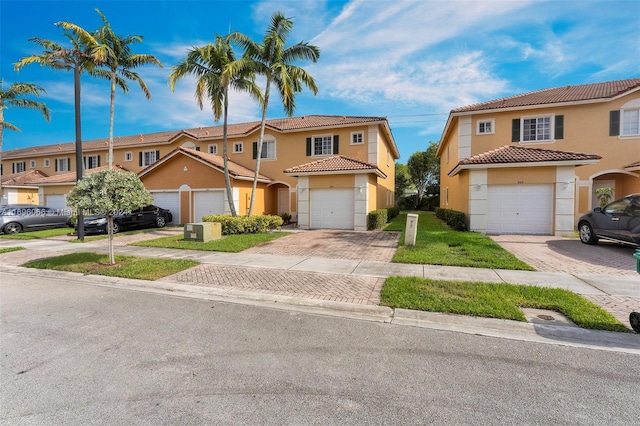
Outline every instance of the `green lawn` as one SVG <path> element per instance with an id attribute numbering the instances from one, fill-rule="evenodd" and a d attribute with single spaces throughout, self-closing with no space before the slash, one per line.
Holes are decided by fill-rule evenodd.
<path id="1" fill-rule="evenodd" d="M 389 231 L 402 231 L 399 247 L 392 262 L 401 263 L 428 264 L 451 266 L 520 270 L 535 270 L 533 268 L 518 259 L 484 234 L 473 232 L 463 232 L 452 230 L 430 212 L 419 212 L 416 246 L 404 246 L 404 234 L 407 214 L 403 213 L 394 219 L 385 229 Z"/>
<path id="2" fill-rule="evenodd" d="M 24 247 L 9 247 L 7 248 L 0 248 L 0 254 L 7 253 L 15 251 L 24 250 Z"/>
<path id="3" fill-rule="evenodd" d="M 116 256 L 116 265 L 110 265 L 108 255 L 84 252 L 80 252 L 29 262 L 23 265 L 30 268 L 47 269 L 117 277 L 150 280 L 156 280 L 195 266 L 200 263 L 192 260 L 157 258 L 142 258 L 127 256 Z"/>
<path id="4" fill-rule="evenodd" d="M 4 234 L 0 235 L 0 238 L 20 240 L 42 239 L 47 238 L 70 235 L 74 228 L 64 227 L 62 228 L 58 228 L 42 230 L 22 232 L 17 234 Z"/>
<path id="5" fill-rule="evenodd" d="M 567 290 L 518 285 L 435 280 L 412 277 L 389 277 L 385 282 L 381 295 L 381 304 L 393 308 L 399 308 L 504 319 L 522 321 L 526 321 L 524 314 L 518 307 L 523 307 L 552 310 L 562 313 L 579 326 L 584 328 L 624 332 L 629 331 L 624 325 L 603 309 L 574 293 Z"/>
<path id="6" fill-rule="evenodd" d="M 157 247 L 195 250 L 228 252 L 239 252 L 263 243 L 292 234 L 289 232 L 277 232 L 275 233 L 226 235 L 218 240 L 203 242 L 185 241 L 181 235 L 160 238 L 151 240 L 137 242 L 130 244 L 136 246 Z"/>

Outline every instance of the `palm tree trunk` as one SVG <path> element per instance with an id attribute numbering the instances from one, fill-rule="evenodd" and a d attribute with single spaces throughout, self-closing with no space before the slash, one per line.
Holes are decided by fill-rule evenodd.
<path id="1" fill-rule="evenodd" d="M 257 186 L 257 182 L 259 174 L 261 159 L 262 149 L 268 104 L 270 92 L 270 78 L 267 78 L 261 122 L 260 133 L 259 138 L 257 143 L 257 147 L 256 164 L 254 177 L 252 186 L 252 190 L 249 209 L 248 216 L 251 216 L 253 212 L 254 203 Z"/>
<path id="2" fill-rule="evenodd" d="M 233 196 L 230 179 L 229 173 L 228 162 L 228 143 L 227 136 L 228 126 L 227 122 L 228 114 L 228 88 L 225 88 L 224 98 L 224 102 L 223 135 L 223 152 L 224 174 L 227 197 L 230 209 L 232 216 L 237 216 L 237 214 L 233 200 Z"/>
<path id="3" fill-rule="evenodd" d="M 2 101 L 0 101 L 0 165 L 2 162 L 2 148 L 3 136 L 4 122 L 3 113 L 4 105 Z M 1 177 L 1 173 L 0 176 L 0 205 L 2 205 L 2 199 L 3 195 Z"/>
<path id="4" fill-rule="evenodd" d="M 115 70 L 112 70 L 111 75 L 111 83 L 110 106 L 110 115 L 109 136 L 108 159 L 108 165 L 109 170 L 113 169 L 113 146 L 114 138 L 113 140 L 114 126 L 115 98 L 115 88 L 116 74 Z"/>
<path id="5" fill-rule="evenodd" d="M 79 65 L 74 66 L 74 96 L 75 118 L 75 140 L 76 162 L 76 180 L 78 183 L 82 179 L 83 173 L 82 142 L 81 131 L 80 97 L 81 93 L 80 77 L 81 79 L 81 70 Z M 84 215 L 82 211 L 77 211 L 78 229 L 78 239 L 84 243 Z"/>

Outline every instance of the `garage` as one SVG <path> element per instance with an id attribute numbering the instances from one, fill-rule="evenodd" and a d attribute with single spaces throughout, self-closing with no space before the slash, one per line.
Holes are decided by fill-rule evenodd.
<path id="1" fill-rule="evenodd" d="M 337 229 L 354 230 L 354 189 L 312 189 L 310 192 L 310 227 L 313 229 Z"/>
<path id="2" fill-rule="evenodd" d="M 69 208 L 66 204 L 66 196 L 64 195 L 46 195 L 46 201 L 45 205 L 52 208 L 62 210 L 70 209 Z"/>
<path id="3" fill-rule="evenodd" d="M 174 220 L 170 223 L 179 223 L 180 213 L 179 192 L 175 191 L 176 192 L 151 192 L 154 200 L 154 204 L 162 208 L 169 209 L 171 212 Z"/>
<path id="4" fill-rule="evenodd" d="M 217 190 L 215 191 L 202 191 L 194 192 L 194 222 L 201 222 L 203 216 L 212 215 L 219 215 L 224 214 L 224 190 Z"/>
<path id="5" fill-rule="evenodd" d="M 487 234 L 518 234 L 541 235 L 553 235 L 553 203 L 554 197 L 552 184 L 533 184 L 531 185 L 489 185 L 487 197 Z"/>

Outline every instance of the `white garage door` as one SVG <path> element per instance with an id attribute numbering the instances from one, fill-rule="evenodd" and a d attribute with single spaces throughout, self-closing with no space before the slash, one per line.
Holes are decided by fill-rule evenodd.
<path id="1" fill-rule="evenodd" d="M 168 209 L 172 212 L 173 219 L 171 223 L 175 224 L 179 223 L 180 217 L 180 198 L 178 192 L 156 192 L 152 193 L 154 202 L 152 203 L 162 208 Z"/>
<path id="2" fill-rule="evenodd" d="M 310 191 L 310 227 L 313 229 L 343 229 L 354 230 L 354 189 L 314 189 Z"/>
<path id="3" fill-rule="evenodd" d="M 52 208 L 62 210 L 69 209 L 69 208 L 66 204 L 66 196 L 64 195 L 46 195 L 46 200 L 45 205 Z"/>
<path id="4" fill-rule="evenodd" d="M 194 203 L 194 222 L 202 222 L 202 216 L 224 214 L 224 192 L 221 190 L 217 191 L 195 192 Z"/>
<path id="5" fill-rule="evenodd" d="M 487 232 L 491 234 L 528 234 L 551 235 L 553 219 L 553 186 L 549 184 L 542 184 L 538 185 L 488 185 L 488 194 Z"/>

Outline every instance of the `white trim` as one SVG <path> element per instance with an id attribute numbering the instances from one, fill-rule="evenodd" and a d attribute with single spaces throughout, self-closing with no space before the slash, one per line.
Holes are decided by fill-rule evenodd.
<path id="1" fill-rule="evenodd" d="M 364 174 L 375 174 L 382 178 L 387 178 L 387 175 L 379 169 L 365 169 L 363 170 L 348 170 L 328 171 L 306 172 L 285 172 L 286 175 L 295 177 L 302 176 L 325 175 L 355 174 L 357 175 Z"/>
<path id="2" fill-rule="evenodd" d="M 133 152 L 131 151 L 125 151 L 124 156 L 124 160 L 125 162 L 129 162 L 133 161 Z"/>
<path id="3" fill-rule="evenodd" d="M 365 145 L 365 132 L 363 131 L 353 131 L 355 132 L 350 132 L 350 139 L 349 144 L 352 145 Z M 360 135 L 361 142 L 354 142 L 353 140 L 355 135 Z"/>
<path id="4" fill-rule="evenodd" d="M 471 157 L 472 131 L 472 117 L 464 117 L 459 120 L 458 127 L 458 160 L 462 160 Z"/>
<path id="5" fill-rule="evenodd" d="M 477 119 L 476 122 L 476 135 L 480 136 L 484 135 L 495 134 L 495 118 L 490 118 L 486 119 Z M 491 131 L 489 132 L 480 132 L 480 124 L 482 123 L 491 123 Z"/>
<path id="6" fill-rule="evenodd" d="M 318 134 L 314 135 L 311 135 L 311 157 L 323 157 L 335 155 L 333 151 L 334 151 L 334 134 Z M 330 140 L 331 152 L 327 154 L 324 153 L 318 154 L 315 153 L 315 139 L 317 138 L 321 138 L 323 139 L 328 137 Z"/>
<path id="7" fill-rule="evenodd" d="M 378 165 L 379 161 L 378 160 L 378 148 L 379 144 L 378 137 L 378 129 L 377 125 L 369 125 L 367 133 L 367 140 L 368 162 L 369 164 Z"/>
<path id="8" fill-rule="evenodd" d="M 367 176 L 361 175 L 357 175 L 354 180 L 355 187 L 354 192 L 354 218 L 353 222 L 355 231 L 367 231 L 367 220 L 369 196 L 369 181 Z"/>
<path id="9" fill-rule="evenodd" d="M 212 144 L 208 144 L 207 149 L 207 153 L 215 155 L 218 155 L 219 152 L 218 147 L 218 143 L 214 143 Z M 212 148 L 215 148 L 215 152 L 212 152 Z"/>
<path id="10" fill-rule="evenodd" d="M 520 137 L 519 144 L 526 145 L 540 143 L 556 143 L 555 134 L 555 114 L 550 113 L 548 114 L 524 115 L 520 117 Z M 536 127 L 537 125 L 537 120 L 543 118 L 549 118 L 549 134 L 550 138 L 546 139 L 524 140 L 524 121 L 536 119 Z"/>
<path id="11" fill-rule="evenodd" d="M 237 142 L 233 142 L 232 149 L 232 154 L 239 154 L 244 153 L 244 142 L 242 141 L 235 141 Z M 236 149 L 236 148 L 238 145 L 240 149 L 238 152 Z"/>
<path id="12" fill-rule="evenodd" d="M 448 173 L 448 176 L 455 176 L 463 170 L 484 169 L 506 168 L 521 167 L 539 167 L 558 166 L 556 167 L 565 166 L 575 166 L 595 164 L 600 161 L 597 159 L 595 160 L 582 160 L 560 161 L 531 162 L 523 163 L 509 163 L 487 164 L 481 164 L 459 165 L 455 167 L 452 171 Z"/>

